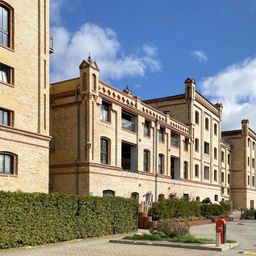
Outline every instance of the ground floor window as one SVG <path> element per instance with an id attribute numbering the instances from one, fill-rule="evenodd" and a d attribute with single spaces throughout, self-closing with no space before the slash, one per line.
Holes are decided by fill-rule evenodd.
<path id="1" fill-rule="evenodd" d="M 16 156 L 10 153 L 0 152 L 0 173 L 11 174 L 15 174 L 16 172 L 15 167 L 16 169 Z"/>
<path id="2" fill-rule="evenodd" d="M 108 197 L 115 196 L 115 191 L 111 190 L 104 190 L 103 193 L 103 197 Z"/>

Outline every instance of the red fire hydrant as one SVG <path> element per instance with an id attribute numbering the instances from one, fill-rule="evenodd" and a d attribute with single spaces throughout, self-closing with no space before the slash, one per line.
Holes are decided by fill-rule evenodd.
<path id="1" fill-rule="evenodd" d="M 216 224 L 216 241 L 217 239 L 216 243 L 218 246 L 219 242 L 223 245 L 226 241 L 226 221 L 223 219 L 217 219 Z M 219 240 L 220 238 L 220 242 Z"/>

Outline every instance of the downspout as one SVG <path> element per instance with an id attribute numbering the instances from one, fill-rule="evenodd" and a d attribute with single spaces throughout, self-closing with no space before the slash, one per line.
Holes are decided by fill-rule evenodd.
<path id="1" fill-rule="evenodd" d="M 80 192 L 79 185 L 79 172 L 80 154 L 80 109 L 78 97 L 79 95 L 79 87 L 77 87 L 76 92 L 76 99 L 77 117 L 77 147 L 76 152 L 77 150 L 76 168 L 76 193 L 78 196 Z"/>
<path id="2" fill-rule="evenodd" d="M 157 202 L 158 192 L 158 146 L 157 148 L 158 140 L 158 122 L 156 119 L 155 128 L 155 197 L 154 201 Z"/>

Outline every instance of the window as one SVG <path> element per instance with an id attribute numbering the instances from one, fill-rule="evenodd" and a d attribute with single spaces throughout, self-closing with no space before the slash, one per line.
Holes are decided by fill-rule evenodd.
<path id="1" fill-rule="evenodd" d="M 214 180 L 216 183 L 218 178 L 217 177 L 217 170 L 214 170 Z"/>
<path id="2" fill-rule="evenodd" d="M 177 134 L 172 133 L 171 136 L 171 145 L 175 147 L 179 147 L 179 144 L 180 136 Z"/>
<path id="3" fill-rule="evenodd" d="M 145 121 L 144 126 L 144 136 L 150 137 L 150 127 L 151 125 L 149 121 Z"/>
<path id="4" fill-rule="evenodd" d="M 209 179 L 209 168 L 210 167 L 206 166 L 204 168 L 204 179 Z"/>
<path id="5" fill-rule="evenodd" d="M 184 179 L 188 179 L 188 162 L 186 161 L 184 161 Z"/>
<path id="6" fill-rule="evenodd" d="M 217 135 L 217 124 L 214 124 L 214 135 Z"/>
<path id="7" fill-rule="evenodd" d="M 184 143 L 184 150 L 187 151 L 188 151 L 189 141 L 189 139 L 187 138 L 185 138 Z"/>
<path id="8" fill-rule="evenodd" d="M 198 153 L 199 149 L 199 141 L 196 137 L 195 142 L 195 151 L 197 151 Z"/>
<path id="9" fill-rule="evenodd" d="M 250 176 L 248 174 L 248 185 L 250 185 Z"/>
<path id="10" fill-rule="evenodd" d="M 221 154 L 221 160 L 224 164 L 224 151 L 222 151 Z"/>
<path id="11" fill-rule="evenodd" d="M 255 184 L 255 176 L 252 176 L 252 185 L 254 188 Z"/>
<path id="12" fill-rule="evenodd" d="M 183 194 L 183 199 L 187 201 L 189 201 L 189 194 Z"/>
<path id="13" fill-rule="evenodd" d="M 196 202 L 200 202 L 200 197 L 198 195 L 196 198 Z"/>
<path id="14" fill-rule="evenodd" d="M 105 138 L 101 138 L 101 143 L 100 148 L 101 146 L 100 150 L 101 148 L 100 156 L 100 160 L 102 164 L 109 164 L 109 145 L 110 143 L 109 139 Z"/>
<path id="15" fill-rule="evenodd" d="M 225 190 L 224 191 L 224 187 L 221 187 L 221 193 L 224 194 Z"/>
<path id="16" fill-rule="evenodd" d="M 122 112 L 122 128 L 127 129 L 131 131 L 134 131 L 135 133 L 135 129 L 136 117 L 132 115 L 128 114 L 124 112 Z"/>
<path id="17" fill-rule="evenodd" d="M 227 193 L 229 196 L 230 192 L 230 189 L 228 187 L 227 189 Z"/>
<path id="18" fill-rule="evenodd" d="M 228 154 L 228 163 L 230 166 L 231 161 L 230 163 L 230 154 Z"/>
<path id="19" fill-rule="evenodd" d="M 111 190 L 104 190 L 103 193 L 103 197 L 111 197 L 115 196 L 115 191 Z"/>
<path id="20" fill-rule="evenodd" d="M 122 142 L 121 163 L 123 171 L 136 172 L 138 171 L 137 162 L 138 164 L 137 153 L 137 147 L 136 145 L 132 145 L 128 143 L 124 142 Z"/>
<path id="21" fill-rule="evenodd" d="M 252 168 L 255 168 L 255 160 L 256 159 L 252 158 Z"/>
<path id="22" fill-rule="evenodd" d="M 197 163 L 195 166 L 195 177 L 199 177 L 199 165 Z"/>
<path id="23" fill-rule="evenodd" d="M 217 159 L 217 148 L 215 146 L 214 151 L 214 159 Z"/>
<path id="24" fill-rule="evenodd" d="M 1 3 L 0 4 L 0 44 L 4 46 L 9 47 L 11 46 L 10 42 L 11 36 L 11 29 L 12 29 L 11 25 L 12 25 L 11 21 L 11 17 L 12 13 L 10 9 L 5 5 Z"/>
<path id="25" fill-rule="evenodd" d="M 144 171 L 148 171 L 146 172 L 150 171 L 150 151 L 148 150 L 144 150 Z"/>
<path id="26" fill-rule="evenodd" d="M 228 184 L 230 184 L 230 174 L 228 174 Z"/>
<path id="27" fill-rule="evenodd" d="M 160 201 L 164 200 L 165 197 L 164 194 L 159 194 L 158 197 L 158 201 Z"/>
<path id="28" fill-rule="evenodd" d="M 111 105 L 108 103 L 104 101 L 103 101 L 100 109 L 101 119 L 103 121 L 110 122 L 110 109 Z"/>
<path id="29" fill-rule="evenodd" d="M 255 142 L 253 142 L 253 151 L 255 148 Z"/>
<path id="30" fill-rule="evenodd" d="M 209 143 L 208 142 L 204 142 L 204 153 L 209 155 Z"/>
<path id="31" fill-rule="evenodd" d="M 16 155 L 9 153 L 4 152 L 0 152 L 0 173 L 9 174 L 15 174 L 16 172 L 15 167 L 16 169 L 16 163 L 17 159 Z"/>
<path id="32" fill-rule="evenodd" d="M 92 75 L 93 85 L 93 90 L 96 91 L 97 91 L 97 79 L 95 74 Z"/>
<path id="33" fill-rule="evenodd" d="M 248 166 L 250 166 L 250 157 L 248 157 Z"/>
<path id="34" fill-rule="evenodd" d="M 159 154 L 158 171 L 161 175 L 162 174 L 164 173 L 164 155 L 163 154 Z"/>
<path id="35" fill-rule="evenodd" d="M 0 107 L 0 125 L 11 126 L 13 126 L 12 120 L 13 114 L 13 112 L 5 109 L 1 109 Z"/>
<path id="36" fill-rule="evenodd" d="M 208 130 L 209 130 L 209 120 L 206 116 L 205 121 L 205 129 Z"/>
<path id="37" fill-rule="evenodd" d="M 0 82 L 8 84 L 13 84 L 13 69 L 10 67 L 1 63 L 0 64 Z"/>
<path id="38" fill-rule="evenodd" d="M 132 192 L 131 194 L 131 198 L 135 199 L 138 203 L 139 201 L 139 193 L 137 192 Z"/>
<path id="39" fill-rule="evenodd" d="M 159 142 L 164 142 L 164 128 L 161 127 L 159 130 Z"/>
<path id="40" fill-rule="evenodd" d="M 214 201 L 218 202 L 218 195 L 214 195 Z"/>
<path id="41" fill-rule="evenodd" d="M 248 147 L 250 147 L 250 138 L 248 138 Z"/>
<path id="42" fill-rule="evenodd" d="M 221 182 L 224 182 L 224 172 L 222 172 L 221 175 Z"/>
<path id="43" fill-rule="evenodd" d="M 198 124 L 199 124 L 199 112 L 197 111 L 195 111 L 195 123 Z"/>

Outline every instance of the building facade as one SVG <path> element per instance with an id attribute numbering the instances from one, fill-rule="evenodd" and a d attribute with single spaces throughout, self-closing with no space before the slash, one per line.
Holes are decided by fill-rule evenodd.
<path id="1" fill-rule="evenodd" d="M 166 198 L 175 196 L 193 199 L 199 201 L 207 197 L 214 201 L 219 201 L 223 198 L 229 199 L 225 192 L 229 186 L 225 182 L 221 183 L 221 170 L 228 176 L 229 168 L 225 165 L 221 166 L 219 157 L 222 146 L 227 152 L 231 148 L 221 140 L 221 105 L 213 105 L 195 91 L 195 82 L 188 78 L 185 83 L 186 93 L 182 96 L 172 98 L 181 107 L 175 114 L 170 105 L 170 100 L 157 99 L 144 102 L 138 97 L 132 95 L 128 87 L 122 92 L 99 80 L 99 70 L 96 63 L 89 59 L 80 64 L 80 77 L 53 84 L 51 90 L 51 134 L 53 138 L 51 145 L 50 164 L 50 191 L 60 191 L 66 193 L 78 193 L 100 196 L 109 194 L 128 197 L 133 196 L 141 200 L 146 193 L 152 192 L 155 200 L 162 196 Z M 208 128 L 205 122 L 208 118 Z M 199 116 L 193 114 L 198 112 Z"/>
<path id="2" fill-rule="evenodd" d="M 222 134 L 223 138 L 227 141 L 232 145 L 231 166 L 232 173 L 231 178 L 231 197 L 234 203 L 234 207 L 249 208 L 255 209 L 256 196 L 255 179 L 255 170 L 256 148 L 255 144 L 256 142 L 256 133 L 249 128 L 249 120 L 241 120 L 241 129 L 239 130 L 224 131 Z"/>
<path id="3" fill-rule="evenodd" d="M 49 40 L 49 4 L 48 0 L 36 0 L 38 1 L 24 0 L 20 1 L 14 0 L 0 0 L 0 190 L 35 192 L 48 192 L 49 152 Z"/>

